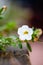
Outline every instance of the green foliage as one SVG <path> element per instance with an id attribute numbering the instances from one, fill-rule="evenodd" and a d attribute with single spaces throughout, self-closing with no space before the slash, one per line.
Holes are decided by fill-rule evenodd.
<path id="1" fill-rule="evenodd" d="M 18 38 L 18 41 L 17 42 L 20 49 L 22 48 L 22 43 Z"/>
<path id="2" fill-rule="evenodd" d="M 31 53 L 32 51 L 32 49 L 30 45 L 27 40 L 25 40 L 27 47 L 28 48 Z"/>
<path id="3" fill-rule="evenodd" d="M 2 14 L 3 8 L 1 8 L 0 11 L 0 16 Z"/>
<path id="4" fill-rule="evenodd" d="M 34 32 L 35 35 L 36 33 L 36 36 L 39 32 L 39 30 L 37 28 Z"/>
<path id="5" fill-rule="evenodd" d="M 19 48 L 22 49 L 22 42 L 17 36 L 13 37 L 16 39 L 16 43 L 17 43 Z"/>
<path id="6" fill-rule="evenodd" d="M 32 40 L 33 42 L 35 38 L 38 38 L 40 32 L 39 29 L 34 29 L 33 32 L 32 36 Z"/>
<path id="7" fill-rule="evenodd" d="M 9 46 L 14 46 L 15 48 L 16 44 L 16 43 L 13 38 L 8 37 L 4 37 L 2 33 L 4 31 L 8 32 L 7 33 L 15 29 L 16 25 L 16 23 L 14 22 L 8 22 L 8 23 L 2 26 L 0 26 L 0 50 L 5 51 L 7 50 L 5 49 Z M 3 19 L 3 12 L 5 12 L 7 7 L 6 6 L 2 6 L 4 7 L 0 8 L 0 19 Z M 17 38 L 17 37 L 16 36 L 16 38 Z M 18 42 L 19 42 L 19 41 L 18 40 Z"/>
<path id="8" fill-rule="evenodd" d="M 17 27 L 16 22 L 7 22 L 9 23 L 4 24 L 6 25 L 0 26 L 0 32 L 6 31 L 4 32 L 7 34 L 8 34 L 13 31 L 16 31 L 17 28 L 16 25 Z"/>
<path id="9" fill-rule="evenodd" d="M 0 9 L 0 20 L 3 19 L 3 13 L 2 13 L 4 9 L 3 7 L 1 8 Z M 4 11 L 4 13 L 5 13 L 5 12 Z"/>
<path id="10" fill-rule="evenodd" d="M 36 36 L 37 39 L 37 33 L 38 35 L 39 31 L 33 27 L 33 30 L 32 39 L 33 43 Z"/>
<path id="11" fill-rule="evenodd" d="M 29 43 L 27 43 L 27 48 L 28 48 L 31 53 L 32 51 L 32 49 Z"/>
<path id="12" fill-rule="evenodd" d="M 34 42 L 35 37 L 37 37 L 35 33 L 33 33 L 32 36 L 32 41 Z"/>
<path id="13" fill-rule="evenodd" d="M 16 22 L 8 22 L 6 25 L 6 30 L 10 30 L 8 31 L 13 30 L 16 28 Z"/>
<path id="14" fill-rule="evenodd" d="M 16 35 L 15 39 L 14 39 L 10 37 L 6 37 L 0 36 L 0 50 L 5 51 L 6 51 L 6 48 L 10 46 L 16 47 L 18 45 L 19 48 L 22 48 L 22 44 L 18 37 Z"/>
<path id="15" fill-rule="evenodd" d="M 3 19 L 2 15 L 1 17 L 0 15 L 0 19 Z"/>

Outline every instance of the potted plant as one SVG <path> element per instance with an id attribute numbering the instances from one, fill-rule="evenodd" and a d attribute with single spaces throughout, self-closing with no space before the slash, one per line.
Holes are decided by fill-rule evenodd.
<path id="1" fill-rule="evenodd" d="M 11 33 L 12 29 L 14 30 L 14 27 L 13 24 L 11 23 L 11 25 L 8 24 L 8 25 L 5 25 L 2 31 L 0 32 L 7 31 L 8 34 L 5 33 L 6 34 L 6 36 L 3 33 L 0 33 L 0 59 L 1 59 L 1 61 L 0 62 L 3 62 L 4 61 L 5 63 L 6 61 L 4 61 L 5 60 L 7 59 L 7 62 L 10 59 L 10 61 L 14 63 L 14 60 L 12 61 L 12 58 L 15 59 L 13 57 L 15 57 L 16 58 L 16 61 L 18 59 L 18 61 L 22 63 L 22 65 L 25 63 L 25 65 L 29 64 L 28 65 L 31 65 L 30 61 L 28 57 L 29 57 L 29 51 L 32 52 L 32 48 L 31 48 L 30 43 L 28 43 L 32 41 L 32 42 L 34 42 L 36 41 L 39 40 L 39 37 L 41 36 L 42 33 L 42 30 L 41 29 L 36 29 L 33 27 L 31 28 L 28 25 L 24 25 L 22 27 L 18 28 L 17 33 L 16 35 L 11 35 L 8 32 L 10 31 Z M 14 47 L 15 49 L 13 52 L 11 50 L 9 51 L 7 50 L 10 46 Z M 3 8 L 0 10 L 0 12 L 2 12 Z M 28 59 L 26 59 L 26 56 Z M 9 26 L 11 26 L 11 28 Z M 5 8 L 5 5 L 4 8 Z M 11 29 L 11 28 L 13 28 Z M 3 59 L 3 61 L 2 60 Z M 14 65 L 16 65 L 14 64 Z M 14 34 L 14 33 L 13 33 Z M 9 35 L 8 34 L 9 34 Z"/>

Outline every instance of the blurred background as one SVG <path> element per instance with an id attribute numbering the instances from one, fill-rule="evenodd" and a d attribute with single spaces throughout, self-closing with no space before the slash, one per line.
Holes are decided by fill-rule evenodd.
<path id="1" fill-rule="evenodd" d="M 0 20 L 0 24 L 1 23 L 0 25 L 4 23 L 11 21 L 17 22 L 17 25 L 20 26 L 24 24 L 27 24 L 32 27 L 33 26 L 37 28 L 38 26 L 38 28 L 42 28 L 43 30 L 43 1 L 42 0 L 38 1 L 40 0 L 34 0 L 36 1 L 32 0 L 27 1 L 29 0 L 0 0 L 0 7 L 3 7 L 1 6 L 6 5 L 7 6 L 7 10 L 5 14 L 4 13 L 5 16 L 3 20 Z"/>
<path id="2" fill-rule="evenodd" d="M 4 5 L 8 6 L 7 7 L 7 10 L 3 16 L 4 18 L 0 20 L 0 26 L 2 26 L 8 22 L 15 22 L 17 27 L 19 27 L 25 24 L 29 25 L 31 28 L 32 26 L 36 28 L 40 28 L 43 29 L 43 0 L 38 1 L 40 0 L 0 0 L 0 8 Z M 43 39 L 43 34 L 40 39 L 41 39 L 41 43 L 39 45 L 39 42 L 37 42 L 33 44 L 31 44 L 33 50 L 31 54 L 30 52 L 30 56 L 32 64 L 33 65 L 43 65 L 43 41 L 42 43 Z"/>

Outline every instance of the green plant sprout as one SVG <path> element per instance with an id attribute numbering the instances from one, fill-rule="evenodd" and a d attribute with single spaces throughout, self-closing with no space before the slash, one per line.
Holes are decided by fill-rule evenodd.
<path id="1" fill-rule="evenodd" d="M 5 12 L 7 8 L 6 6 L 2 6 L 4 7 L 0 8 L 0 19 L 3 19 L 3 15 Z"/>

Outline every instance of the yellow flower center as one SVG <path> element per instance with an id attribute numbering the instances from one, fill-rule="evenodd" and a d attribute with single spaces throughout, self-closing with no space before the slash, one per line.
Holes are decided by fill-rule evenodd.
<path id="1" fill-rule="evenodd" d="M 28 31 L 25 31 L 24 34 L 28 34 Z"/>

